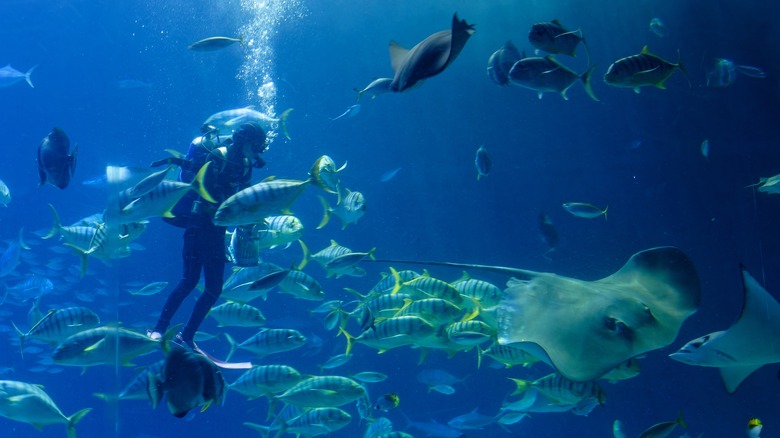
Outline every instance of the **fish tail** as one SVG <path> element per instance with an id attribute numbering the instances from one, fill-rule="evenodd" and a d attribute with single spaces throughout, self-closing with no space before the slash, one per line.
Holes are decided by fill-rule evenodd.
<path id="1" fill-rule="evenodd" d="M 486 350 L 483 351 L 478 345 L 477 347 L 477 354 L 478 364 L 477 368 L 480 369 L 483 356 L 484 356 Z"/>
<path id="2" fill-rule="evenodd" d="M 586 51 L 587 63 L 587 65 L 590 65 L 590 53 L 589 46 L 588 46 L 584 37 L 582 34 L 581 30 L 580 29 L 580 34 L 581 40 Z"/>
<path id="3" fill-rule="evenodd" d="M 232 356 L 235 352 L 238 344 L 236 342 L 229 334 L 225 333 L 225 337 L 229 344 L 230 345 L 230 349 L 228 354 L 225 360 L 226 362 L 229 361 Z"/>
<path id="4" fill-rule="evenodd" d="M 675 67 L 679 69 L 684 75 L 685 76 L 690 88 L 692 87 L 692 85 L 690 79 L 686 70 L 684 67 L 682 57 L 680 52 L 678 48 L 678 61 Z"/>
<path id="5" fill-rule="evenodd" d="M 309 256 L 310 253 L 308 248 L 300 238 L 298 241 L 299 245 L 300 244 L 302 251 L 303 254 L 301 263 L 300 263 L 296 269 L 300 271 L 301 270 L 308 264 Z"/>
<path id="6" fill-rule="evenodd" d="M 680 425 L 681 427 L 686 428 L 688 427 L 687 423 L 683 420 L 683 416 L 682 411 L 678 411 L 678 416 L 676 420 L 676 423 Z"/>
<path id="7" fill-rule="evenodd" d="M 26 335 L 25 333 L 24 333 L 20 330 L 18 328 L 12 320 L 12 325 L 14 329 L 19 337 L 20 343 L 20 354 L 23 359 L 23 350 L 24 342 Z"/>
<path id="8" fill-rule="evenodd" d="M 162 399 L 163 393 L 161 390 L 161 383 L 157 375 L 151 372 L 147 371 L 148 384 L 147 387 L 147 395 L 152 405 L 152 410 L 156 409 Z"/>
<path id="9" fill-rule="evenodd" d="M 289 108 L 284 111 L 281 114 L 279 118 L 279 122 L 281 129 L 285 136 L 288 140 L 291 140 L 291 136 L 289 134 L 287 127 L 287 119 L 289 115 L 294 109 L 293 108 Z"/>
<path id="10" fill-rule="evenodd" d="M 24 78 L 25 76 L 25 80 L 31 88 L 34 88 L 34 86 L 31 80 L 31 76 L 32 72 L 36 69 L 38 65 L 35 65 L 26 72 Z"/>
<path id="11" fill-rule="evenodd" d="M 88 264 L 88 256 L 98 247 L 96 246 L 90 248 L 90 250 L 85 251 L 83 249 L 69 243 L 65 243 L 64 245 L 74 250 L 75 253 L 80 256 L 81 260 L 80 269 L 80 274 L 82 279 L 86 275 Z"/>
<path id="12" fill-rule="evenodd" d="M 360 101 L 361 97 L 362 97 L 363 91 L 357 88 L 353 88 L 353 89 L 357 94 L 356 99 L 356 103 Z"/>
<path id="13" fill-rule="evenodd" d="M 357 291 L 353 289 L 349 288 L 344 288 L 344 290 L 355 295 L 361 299 L 361 300 L 365 300 L 367 297 L 367 295 L 364 295 Z"/>
<path id="14" fill-rule="evenodd" d="M 353 346 L 353 343 L 354 337 L 347 332 L 343 327 L 339 327 L 339 334 L 344 334 L 345 337 L 347 341 L 346 352 L 344 354 L 349 355 L 351 350 Z"/>
<path id="15" fill-rule="evenodd" d="M 391 296 L 399 292 L 401 288 L 403 283 L 399 273 L 393 267 L 389 267 L 392 275 L 394 279 L 394 286 L 391 292 Z"/>
<path id="16" fill-rule="evenodd" d="M 32 249 L 24 242 L 23 237 L 23 233 L 24 227 L 21 227 L 19 233 L 19 246 L 23 249 L 28 250 Z"/>
<path id="17" fill-rule="evenodd" d="M 531 382 L 530 382 L 526 380 L 515 378 L 508 378 L 513 381 L 516 385 L 517 386 L 515 390 L 511 395 L 516 395 L 521 394 L 528 390 L 531 386 Z"/>
<path id="18" fill-rule="evenodd" d="M 51 229 L 46 235 L 41 238 L 44 239 L 48 239 L 55 236 L 58 232 L 61 227 L 61 223 L 58 215 L 55 208 L 52 204 L 48 204 L 52 211 L 54 221 Z"/>
<path id="19" fill-rule="evenodd" d="M 216 204 L 217 202 L 210 194 L 206 189 L 203 183 L 204 178 L 209 166 L 212 161 L 208 161 L 201 167 L 197 174 L 192 183 L 196 188 L 196 190 L 200 196 L 208 202 Z"/>
<path id="20" fill-rule="evenodd" d="M 606 222 L 607 220 L 607 214 L 608 206 L 606 206 L 603 212 L 603 213 L 605 220 Z"/>
<path id="21" fill-rule="evenodd" d="M 327 201 L 323 196 L 319 196 L 319 198 L 323 207 L 323 217 L 320 223 L 316 228 L 316 229 L 320 229 L 327 225 L 330 219 L 330 206 Z"/>
<path id="22" fill-rule="evenodd" d="M 595 101 L 599 101 L 592 89 L 591 82 L 591 77 L 597 65 L 593 65 L 580 76 L 580 78 L 584 85 L 585 90 L 589 97 Z"/>
<path id="23" fill-rule="evenodd" d="M 88 413 L 93 409 L 91 408 L 86 408 L 77 412 L 71 416 L 67 418 L 68 422 L 67 423 L 67 434 L 68 438 L 76 438 L 76 433 L 75 428 L 78 422 Z"/>
<path id="24" fill-rule="evenodd" d="M 262 437 L 267 438 L 270 430 L 271 429 L 267 426 L 260 425 L 255 423 L 247 422 L 245 422 L 242 424 L 256 431 L 261 434 Z"/>

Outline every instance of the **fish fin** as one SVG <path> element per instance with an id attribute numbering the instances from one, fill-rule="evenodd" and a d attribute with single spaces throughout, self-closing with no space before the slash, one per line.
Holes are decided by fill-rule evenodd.
<path id="1" fill-rule="evenodd" d="M 78 150 L 78 144 L 75 144 L 74 148 L 71 154 L 69 155 L 68 164 L 70 168 L 70 173 L 72 177 L 74 173 L 76 165 Z"/>
<path id="2" fill-rule="evenodd" d="M 585 90 L 589 97 L 595 101 L 599 101 L 592 89 L 591 82 L 591 77 L 597 65 L 593 65 L 580 76 L 581 81 L 582 80 Z"/>
<path id="3" fill-rule="evenodd" d="M 162 383 L 160 381 L 158 376 L 153 373 L 147 371 L 148 384 L 147 385 L 147 394 L 150 401 L 152 405 L 152 410 L 156 409 L 162 399 L 163 393 L 161 389 Z"/>
<path id="4" fill-rule="evenodd" d="M 93 409 L 91 408 L 86 408 L 79 411 L 67 418 L 67 434 L 68 438 L 76 438 L 75 428 L 78 422 L 87 414 Z"/>
<path id="5" fill-rule="evenodd" d="M 34 70 L 39 66 L 37 65 L 35 65 L 26 72 L 24 78 L 25 76 L 25 80 L 31 88 L 34 88 L 34 86 L 31 80 L 31 75 Z"/>
<path id="6" fill-rule="evenodd" d="M 287 126 L 287 119 L 289 115 L 294 109 L 293 108 L 289 108 L 284 111 L 283 111 L 279 117 L 279 123 L 282 131 L 285 136 L 288 140 L 291 140 L 291 137 L 288 131 Z"/>
<path id="7" fill-rule="evenodd" d="M 330 219 L 330 214 L 331 210 L 330 206 L 327 201 L 323 196 L 319 196 L 323 209 L 323 217 L 320 223 L 315 229 L 321 229 L 326 226 Z M 340 198 L 340 192 L 339 195 Z"/>
<path id="8" fill-rule="evenodd" d="M 391 60 L 391 65 L 394 72 L 395 72 L 403 65 L 409 51 L 409 50 L 403 47 L 394 41 L 390 41 L 389 45 L 389 49 Z"/>
<path id="9" fill-rule="evenodd" d="M 191 184 L 194 185 L 195 189 L 200 196 L 208 202 L 216 204 L 217 202 L 206 189 L 203 183 L 205 176 L 209 166 L 213 162 L 207 161 L 200 169 Z"/>
<path id="10" fill-rule="evenodd" d="M 675 67 L 679 69 L 684 75 L 685 76 L 690 88 L 692 88 L 692 85 L 690 79 L 686 70 L 684 67 L 682 60 L 681 54 L 678 48 L 678 61 Z"/>

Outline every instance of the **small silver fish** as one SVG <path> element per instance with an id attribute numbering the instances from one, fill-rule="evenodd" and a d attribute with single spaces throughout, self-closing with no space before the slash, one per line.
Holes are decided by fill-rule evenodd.
<path id="1" fill-rule="evenodd" d="M 480 178 L 486 176 L 490 173 L 492 166 L 492 161 L 484 145 L 481 145 L 476 152 L 475 162 L 475 166 L 477 171 L 477 180 L 482 179 Z"/>
<path id="2" fill-rule="evenodd" d="M 590 219 L 598 217 L 603 215 L 606 221 L 607 217 L 607 211 L 608 207 L 604 208 L 603 210 L 591 204 L 587 203 L 573 202 L 565 203 L 561 206 L 573 215 L 582 218 L 586 218 Z"/>
<path id="3" fill-rule="evenodd" d="M 364 94 L 368 94 L 373 99 L 382 94 L 390 93 L 390 85 L 393 81 L 393 78 L 378 78 L 369 83 L 366 87 L 361 90 L 355 88 L 356 93 L 357 91 L 357 96 L 356 100 L 359 101 Z"/>
<path id="4" fill-rule="evenodd" d="M 708 160 L 710 149 L 710 144 L 708 139 L 704 139 L 700 146 L 701 153 L 703 157 L 707 160 Z"/>
<path id="5" fill-rule="evenodd" d="M 32 89 L 34 86 L 31 80 L 30 76 L 37 66 L 37 65 L 31 68 L 25 73 L 19 71 L 10 66 L 10 64 L 0 69 L 0 87 L 6 87 L 11 86 L 24 79 Z"/>
<path id="6" fill-rule="evenodd" d="M 333 121 L 339 120 L 343 118 L 351 118 L 356 116 L 360 112 L 361 106 L 360 104 L 355 104 L 350 106 L 343 112 L 343 113 L 336 117 L 330 119 Z"/>
<path id="7" fill-rule="evenodd" d="M 243 38 L 233 38 L 221 36 L 216 36 L 203 39 L 188 46 L 188 49 L 196 51 L 214 51 L 223 49 L 237 42 L 243 45 Z"/>

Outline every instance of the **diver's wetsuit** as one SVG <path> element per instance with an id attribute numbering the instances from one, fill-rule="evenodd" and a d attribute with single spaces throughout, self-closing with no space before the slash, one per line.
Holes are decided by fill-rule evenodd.
<path id="1" fill-rule="evenodd" d="M 210 204 L 199 197 L 193 205 L 192 212 L 188 217 L 183 239 L 183 275 L 176 287 L 169 295 L 154 330 L 162 334 L 168 327 L 173 316 L 184 300 L 197 285 L 202 269 L 205 279 L 205 288 L 198 300 L 188 321 L 181 334 L 182 340 L 191 346 L 196 331 L 221 294 L 226 260 L 225 251 L 225 237 L 226 227 L 214 225 L 212 221 L 218 204 Z M 212 197 L 220 203 L 236 192 L 250 185 L 252 166 L 243 156 L 238 146 L 228 148 L 225 159 L 210 157 L 211 164 L 204 182 L 206 189 Z"/>

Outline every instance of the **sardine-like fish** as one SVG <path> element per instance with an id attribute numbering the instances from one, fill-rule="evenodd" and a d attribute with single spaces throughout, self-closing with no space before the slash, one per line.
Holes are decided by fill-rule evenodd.
<path id="1" fill-rule="evenodd" d="M 596 67 L 592 66 L 580 75 L 559 63 L 552 56 L 524 58 L 515 63 L 509 73 L 509 84 L 537 91 L 540 99 L 544 92 L 554 92 L 559 94 L 567 101 L 567 91 L 578 80 L 582 81 L 586 92 L 594 101 L 598 101 L 591 87 L 591 76 Z"/>
<path id="2" fill-rule="evenodd" d="M 499 85 L 507 85 L 509 82 L 509 72 L 515 63 L 524 57 L 520 53 L 511 41 L 507 41 L 504 46 L 492 54 L 488 60 L 487 73 L 490 79 Z"/>
<path id="3" fill-rule="evenodd" d="M 402 92 L 412 87 L 421 81 L 440 73 L 455 60 L 474 31 L 474 25 L 467 24 L 465 20 L 459 20 L 456 12 L 453 16 L 451 29 L 439 31 L 427 37 L 409 50 L 405 49 L 395 42 L 391 40 L 389 47 L 392 67 L 395 73 L 393 81 L 390 85 L 390 90 L 394 92 Z"/>
<path id="4" fill-rule="evenodd" d="M 71 154 L 69 138 L 61 128 L 54 127 L 50 133 L 42 140 L 38 148 L 37 164 L 40 179 L 39 184 L 49 183 L 61 189 L 66 189 L 75 170 L 76 160 L 78 149 L 78 145 L 76 145 Z"/>
<path id="5" fill-rule="evenodd" d="M 604 77 L 604 82 L 609 85 L 617 87 L 631 88 L 638 94 L 641 86 L 654 86 L 661 89 L 666 89 L 664 82 L 678 69 L 688 78 L 687 73 L 682 63 L 682 59 L 678 51 L 678 61 L 675 65 L 650 52 L 647 46 L 644 46 L 641 52 L 618 60 L 611 64 Z"/>

